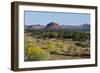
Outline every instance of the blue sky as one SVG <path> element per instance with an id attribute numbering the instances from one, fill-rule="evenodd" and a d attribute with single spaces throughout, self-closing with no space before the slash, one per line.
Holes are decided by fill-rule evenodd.
<path id="1" fill-rule="evenodd" d="M 61 25 L 80 25 L 86 23 L 90 24 L 90 14 L 76 13 L 70 13 L 56 12 L 44 12 L 34 11 L 36 12 L 32 11 L 24 11 L 24 19 L 25 25 L 31 25 L 38 24 L 45 25 L 51 22 L 55 22 L 60 24 Z"/>

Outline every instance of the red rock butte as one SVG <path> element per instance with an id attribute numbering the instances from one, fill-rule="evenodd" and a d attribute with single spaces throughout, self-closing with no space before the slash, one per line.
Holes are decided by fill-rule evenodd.
<path id="1" fill-rule="evenodd" d="M 47 24 L 48 25 L 44 28 L 49 29 L 62 29 L 62 28 L 58 23 L 54 22 L 49 22 L 51 23 Z"/>

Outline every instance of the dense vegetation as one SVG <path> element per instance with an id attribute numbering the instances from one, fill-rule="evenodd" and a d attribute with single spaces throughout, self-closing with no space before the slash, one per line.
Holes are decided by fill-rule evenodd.
<path id="1" fill-rule="evenodd" d="M 72 58 L 73 59 L 77 57 L 80 58 L 89 58 L 90 56 L 90 33 L 88 32 L 82 32 L 76 31 L 78 32 L 72 32 L 64 30 L 25 30 L 25 61 L 33 61 L 48 60 L 64 59 L 67 59 L 67 56 L 71 56 Z M 62 57 L 59 57 L 60 56 Z"/>
<path id="2" fill-rule="evenodd" d="M 35 38 L 39 38 L 42 39 L 40 38 L 46 39 L 47 38 L 52 39 L 50 38 L 63 39 L 70 39 L 74 41 L 83 41 L 90 40 L 90 33 L 88 32 L 73 32 L 61 30 L 26 30 L 26 32 L 31 32 L 31 36 Z"/>

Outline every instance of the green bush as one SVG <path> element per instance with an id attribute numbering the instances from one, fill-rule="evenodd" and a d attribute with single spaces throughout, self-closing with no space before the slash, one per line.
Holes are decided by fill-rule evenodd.
<path id="1" fill-rule="evenodd" d="M 28 48 L 27 51 L 26 55 L 27 59 L 27 60 L 31 61 L 35 61 L 48 60 L 49 58 L 49 53 L 47 53 L 44 49 L 38 48 Z"/>
<path id="2" fill-rule="evenodd" d="M 47 49 L 50 54 L 51 51 L 55 51 L 55 46 L 54 42 L 50 41 L 48 41 L 47 44 Z"/>

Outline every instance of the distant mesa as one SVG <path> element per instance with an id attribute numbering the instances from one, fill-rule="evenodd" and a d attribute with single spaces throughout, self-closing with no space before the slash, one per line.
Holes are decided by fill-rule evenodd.
<path id="1" fill-rule="evenodd" d="M 84 28 L 90 28 L 90 24 L 84 23 L 86 24 L 80 25 Z"/>
<path id="2" fill-rule="evenodd" d="M 46 29 L 52 29 L 50 30 L 55 29 L 62 29 L 62 28 L 58 23 L 54 22 L 50 22 L 50 24 L 49 22 L 45 28 Z"/>
<path id="3" fill-rule="evenodd" d="M 25 25 L 25 29 L 41 29 L 45 28 L 45 25 L 35 24 L 31 25 Z"/>

